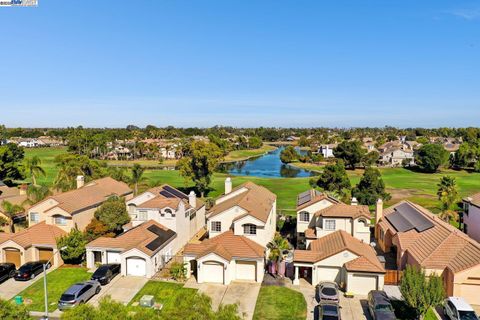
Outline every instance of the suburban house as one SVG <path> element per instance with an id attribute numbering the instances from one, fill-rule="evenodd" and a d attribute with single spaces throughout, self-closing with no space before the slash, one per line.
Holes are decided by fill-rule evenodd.
<path id="1" fill-rule="evenodd" d="M 0 216 L 9 221 L 11 218 L 4 214 L 2 204 L 5 201 L 9 202 L 14 205 L 23 206 L 25 201 L 27 200 L 26 187 L 28 186 L 23 185 L 18 188 L 16 187 L 7 187 L 4 183 L 0 181 Z M 24 219 L 25 215 L 24 213 L 21 213 L 14 217 L 14 221 L 17 221 L 17 219 Z M 0 228 L 5 232 L 10 232 L 9 227 Z"/>
<path id="2" fill-rule="evenodd" d="M 392 167 L 401 166 L 406 163 L 412 165 L 414 164 L 414 150 L 404 143 L 399 141 L 394 141 L 392 142 L 388 142 L 378 148 L 380 153 L 379 164 Z"/>
<path id="3" fill-rule="evenodd" d="M 48 260 L 52 258 L 52 266 L 58 266 L 64 264 L 57 249 L 56 239 L 66 234 L 66 232 L 56 226 L 47 224 L 43 221 L 34 225 L 29 228 L 16 233 L 0 233 L 0 263 L 8 262 L 13 263 L 18 267 L 27 262 L 41 260 Z"/>
<path id="4" fill-rule="evenodd" d="M 349 233 L 342 230 L 338 230 L 310 242 L 308 246 L 307 250 L 295 250 L 293 261 L 295 269 L 295 277 L 293 281 L 294 285 L 300 285 L 300 277 L 314 285 L 324 281 L 331 281 L 335 282 L 346 291 L 356 294 L 366 295 L 371 290 L 383 290 L 385 269 L 377 256 L 375 251 L 369 244 L 354 237 Z"/>
<path id="5" fill-rule="evenodd" d="M 266 245 L 274 236 L 276 229 L 276 195 L 265 188 L 248 181 L 232 190 L 232 180 L 228 177 L 225 181 L 225 194 L 216 199 L 215 204 L 207 214 L 207 227 L 209 239 L 197 244 L 186 244 L 184 251 L 184 261 L 187 262 L 188 276 L 195 275 L 198 283 L 211 282 L 227 284 L 234 280 L 250 280 L 262 283 L 264 271 Z"/>
<path id="6" fill-rule="evenodd" d="M 174 255 L 200 231 L 205 227 L 205 206 L 204 202 L 197 198 L 193 191 L 188 195 L 168 185 L 164 185 L 152 188 L 132 199 L 126 202 L 129 214 L 131 218 L 131 226 L 135 227 L 149 220 L 153 220 L 171 230 L 175 232 L 177 236 L 173 248 Z"/>
<path id="7" fill-rule="evenodd" d="M 94 269 L 98 264 L 113 263 L 121 263 L 121 275 L 144 276 L 150 278 L 166 264 L 174 256 L 174 244 L 177 234 L 173 231 L 153 220 L 149 220 L 130 229 L 115 238 L 100 237 L 87 244 L 86 248 L 87 252 L 86 254 L 87 268 Z"/>
<path id="8" fill-rule="evenodd" d="M 377 203 L 376 214 L 376 236 L 379 248 L 385 252 L 393 252 L 396 256 L 396 262 L 398 270 L 403 270 L 407 264 L 418 266 L 425 269 L 428 274 L 435 273 L 442 276 L 447 295 L 463 297 L 469 304 L 480 305 L 480 250 L 480 244 L 453 226 L 440 219 L 434 214 L 422 207 L 409 201 L 402 201 L 384 210 L 381 202 Z"/>
<path id="9" fill-rule="evenodd" d="M 462 221 L 463 219 L 462 227 L 464 232 L 469 236 L 479 242 L 480 242 L 480 192 L 463 199 L 463 206 Z"/>
<path id="10" fill-rule="evenodd" d="M 337 144 L 328 144 L 326 145 L 321 145 L 318 150 L 318 153 L 323 154 L 321 155 L 325 158 L 333 158 L 334 156 L 333 151 Z"/>
<path id="11" fill-rule="evenodd" d="M 84 184 L 84 176 L 77 176 L 77 189 L 50 196 L 28 209 L 28 222 L 30 227 L 44 221 L 48 225 L 54 225 L 67 232 L 76 226 L 79 230 L 83 230 L 91 221 L 97 208 L 105 202 L 109 198 L 113 196 L 123 197 L 127 200 L 131 199 L 133 195 L 133 191 L 125 183 L 117 181 L 110 177 L 103 178 Z"/>

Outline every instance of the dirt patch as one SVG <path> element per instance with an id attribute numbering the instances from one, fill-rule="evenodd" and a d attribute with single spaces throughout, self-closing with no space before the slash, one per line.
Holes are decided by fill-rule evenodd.
<path id="1" fill-rule="evenodd" d="M 390 194 L 392 198 L 389 202 L 395 203 L 404 200 L 408 199 L 412 197 L 423 197 L 433 199 L 435 199 L 435 196 L 428 194 L 417 191 L 419 190 L 411 189 L 403 189 L 391 188 L 387 188 L 386 191 Z"/>

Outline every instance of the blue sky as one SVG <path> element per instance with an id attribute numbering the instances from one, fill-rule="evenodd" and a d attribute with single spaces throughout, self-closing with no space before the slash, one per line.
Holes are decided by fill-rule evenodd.
<path id="1" fill-rule="evenodd" d="M 217 124 L 248 127 L 261 126 L 401 126 L 478 126 L 480 118 L 480 0 L 461 1 L 425 0 L 280 1 L 210 0 L 93 1 L 39 0 L 38 8 L 0 8 L 0 47 L 2 54 L 0 61 L 0 122 L 10 126 L 60 127 L 64 126 L 121 127 L 131 124 L 143 125 L 209 126 Z"/>

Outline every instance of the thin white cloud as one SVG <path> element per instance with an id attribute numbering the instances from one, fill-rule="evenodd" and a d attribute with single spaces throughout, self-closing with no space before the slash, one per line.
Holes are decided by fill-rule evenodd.
<path id="1" fill-rule="evenodd" d="M 467 20 L 473 20 L 480 19 L 480 8 L 471 8 L 469 9 L 460 9 L 452 10 L 450 13 L 457 17 Z"/>

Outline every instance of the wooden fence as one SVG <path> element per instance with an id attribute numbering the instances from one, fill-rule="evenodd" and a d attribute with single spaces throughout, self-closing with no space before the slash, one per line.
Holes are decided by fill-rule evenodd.
<path id="1" fill-rule="evenodd" d="M 384 279 L 384 284 L 387 285 L 397 285 L 400 283 L 403 273 L 403 271 L 395 270 L 386 270 L 386 273 Z"/>

